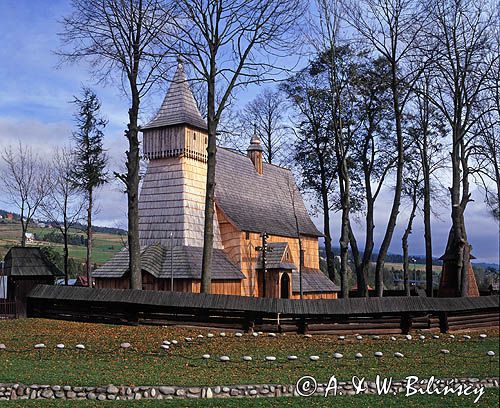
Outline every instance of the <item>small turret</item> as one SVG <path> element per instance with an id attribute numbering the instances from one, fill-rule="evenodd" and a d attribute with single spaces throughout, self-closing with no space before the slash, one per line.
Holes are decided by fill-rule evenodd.
<path id="1" fill-rule="evenodd" d="M 258 174 L 263 174 L 263 148 L 260 139 L 257 134 L 254 126 L 254 133 L 250 141 L 250 145 L 247 149 L 247 155 L 251 160 Z"/>

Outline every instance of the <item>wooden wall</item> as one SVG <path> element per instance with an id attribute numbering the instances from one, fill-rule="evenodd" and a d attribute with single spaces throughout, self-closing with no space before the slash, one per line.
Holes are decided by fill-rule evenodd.
<path id="1" fill-rule="evenodd" d="M 212 283 L 212 293 L 214 294 L 241 295 L 241 285 L 239 280 L 214 280 Z M 158 279 L 148 273 L 143 271 L 142 275 L 143 285 L 143 290 L 162 291 L 170 291 L 170 279 Z M 98 288 L 121 289 L 129 289 L 129 278 L 127 277 L 118 279 L 108 278 L 95 278 L 96 286 Z M 190 292 L 199 293 L 200 289 L 200 280 L 184 279 L 174 279 L 174 291 L 179 292 Z"/>
<path id="2" fill-rule="evenodd" d="M 259 253 L 254 249 L 262 244 L 260 233 L 248 233 L 237 229 L 227 218 L 221 210 L 217 207 L 217 214 L 219 221 L 222 244 L 226 253 L 233 262 L 239 266 L 246 279 L 242 280 L 241 294 L 245 296 L 262 296 L 262 284 L 259 280 L 255 267 Z M 317 237 L 305 236 L 301 238 L 304 252 L 304 266 L 308 268 L 319 270 L 319 258 L 318 241 Z M 299 264 L 299 244 L 297 238 L 269 235 L 268 243 L 279 242 L 288 242 L 291 258 L 291 262 L 298 266 Z M 279 296 L 279 278 L 268 277 L 271 279 L 267 285 L 268 294 L 275 293 Z M 306 296 L 306 298 L 336 298 L 336 293 L 317 293 Z M 278 285 L 276 288 L 272 288 L 273 285 Z"/>
<path id="3" fill-rule="evenodd" d="M 211 288 L 212 294 L 238 295 L 241 295 L 241 284 L 239 280 L 213 280 L 211 284 Z M 191 292 L 198 293 L 200 292 L 200 280 L 192 280 L 192 288 Z"/>
<path id="4" fill-rule="evenodd" d="M 201 130 L 181 125 L 150 129 L 143 130 L 143 149 L 144 155 L 148 160 L 183 156 L 206 162 L 207 158 L 207 154 L 206 150 L 207 144 L 207 132 Z"/>
<path id="5" fill-rule="evenodd" d="M 327 293 L 321 292 L 312 292 L 308 293 L 304 293 L 303 295 L 303 299 L 337 299 L 337 293 L 335 292 L 325 292 Z M 298 293 L 294 293 L 292 297 L 292 299 L 300 299 L 300 294 Z"/>
<path id="6" fill-rule="evenodd" d="M 9 276 L 7 284 L 7 299 L 15 302 L 16 306 L 16 317 L 26 317 L 26 297 L 32 290 L 36 286 L 40 284 L 47 284 L 51 285 L 54 284 L 55 279 L 54 277 L 34 276 L 17 277 Z"/>

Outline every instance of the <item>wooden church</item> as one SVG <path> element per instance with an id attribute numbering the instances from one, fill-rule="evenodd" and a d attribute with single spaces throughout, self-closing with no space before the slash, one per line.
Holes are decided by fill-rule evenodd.
<path id="1" fill-rule="evenodd" d="M 251 139 L 246 156 L 221 147 L 217 148 L 214 232 L 214 246 L 212 270 L 212 293 L 262 297 L 298 298 L 301 284 L 304 298 L 337 298 L 338 287 L 319 270 L 318 239 L 321 235 L 309 217 L 291 172 L 286 169 L 263 162 L 261 141 L 255 134 Z M 152 121 L 143 127 L 143 153 L 148 162 L 147 171 L 142 184 L 139 201 L 139 218 L 143 290 L 166 290 L 199 292 L 200 284 L 204 221 L 204 207 L 207 167 L 207 124 L 200 114 L 181 63 L 180 63 L 160 109 Z M 124 249 L 108 262 L 93 273 L 97 288 L 129 288 L 128 251 Z M 262 237 L 264 233 L 269 237 L 265 263 L 261 257 Z M 299 267 L 302 259 L 302 283 L 299 278 Z M 299 235 L 302 248 L 302 257 L 299 250 Z"/>

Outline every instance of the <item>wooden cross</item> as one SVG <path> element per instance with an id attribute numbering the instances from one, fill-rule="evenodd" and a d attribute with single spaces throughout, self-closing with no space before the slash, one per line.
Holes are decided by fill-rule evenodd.
<path id="1" fill-rule="evenodd" d="M 255 248 L 257 251 L 262 252 L 262 260 L 263 282 L 263 297 L 266 297 L 266 275 L 267 269 L 266 265 L 267 259 L 267 254 L 268 252 L 272 252 L 273 249 L 268 246 L 267 240 L 269 236 L 266 232 L 261 233 L 262 241 L 262 245 Z"/>

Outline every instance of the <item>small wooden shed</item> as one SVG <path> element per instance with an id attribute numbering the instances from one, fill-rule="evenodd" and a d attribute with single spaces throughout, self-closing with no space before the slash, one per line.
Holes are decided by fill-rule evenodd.
<path id="1" fill-rule="evenodd" d="M 9 250 L 4 259 L 4 264 L 3 275 L 7 277 L 7 300 L 16 303 L 16 317 L 22 317 L 26 316 L 26 296 L 37 284 L 54 284 L 56 278 L 65 275 L 53 263 L 46 258 L 40 248 L 36 247 L 14 247 Z"/>

